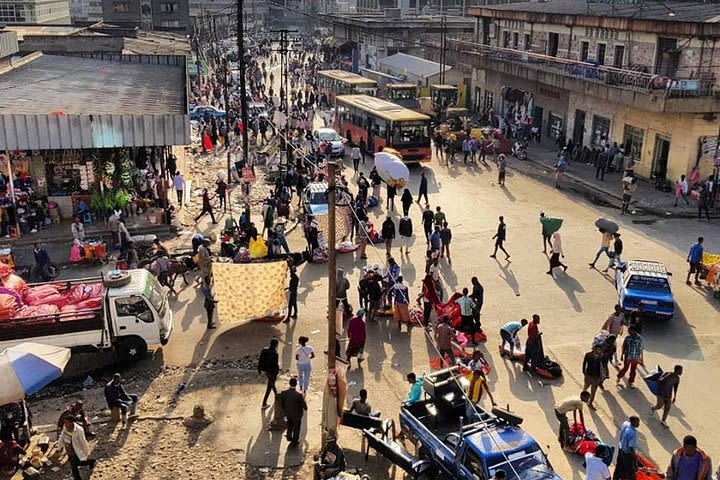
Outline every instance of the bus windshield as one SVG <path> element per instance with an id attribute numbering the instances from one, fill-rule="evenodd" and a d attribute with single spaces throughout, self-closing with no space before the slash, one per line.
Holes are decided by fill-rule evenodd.
<path id="1" fill-rule="evenodd" d="M 393 146 L 404 145 L 414 145 L 426 143 L 429 138 L 429 134 L 428 125 L 425 123 L 397 123 L 393 125 L 392 130 L 391 141 Z"/>
<path id="2" fill-rule="evenodd" d="M 399 100 L 404 99 L 413 99 L 416 97 L 414 89 L 391 89 L 389 95 L 391 99 Z"/>

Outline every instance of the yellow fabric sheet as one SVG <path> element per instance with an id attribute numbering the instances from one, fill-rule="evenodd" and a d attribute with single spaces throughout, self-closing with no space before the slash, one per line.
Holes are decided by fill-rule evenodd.
<path id="1" fill-rule="evenodd" d="M 212 267 L 215 297 L 218 302 L 217 307 L 219 318 L 222 323 L 246 323 L 255 319 L 278 314 L 286 307 L 285 289 L 288 266 L 286 261 L 272 262 L 239 264 L 213 262 Z"/>
<path id="2" fill-rule="evenodd" d="M 341 242 L 346 236 L 349 236 L 352 226 L 352 209 L 348 206 L 336 206 L 336 244 Z M 318 224 L 318 231 L 322 240 L 320 241 L 321 245 L 329 238 L 329 215 L 317 215 L 315 218 Z"/>

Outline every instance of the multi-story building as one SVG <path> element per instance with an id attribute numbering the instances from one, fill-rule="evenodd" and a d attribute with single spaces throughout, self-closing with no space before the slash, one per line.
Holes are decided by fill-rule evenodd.
<path id="1" fill-rule="evenodd" d="M 234 0 L 190 0 L 189 5 L 189 13 L 194 22 L 205 21 L 209 18 L 213 18 L 218 29 L 224 29 L 229 28 L 234 32 L 236 25 L 236 20 L 235 13 L 237 10 L 237 2 Z M 243 5 L 244 21 L 246 29 L 251 30 L 255 28 L 261 28 L 267 23 L 270 3 L 263 0 L 244 0 Z"/>
<path id="2" fill-rule="evenodd" d="M 471 72 L 475 108 L 490 108 L 507 118 L 528 120 L 539 127 L 544 139 L 565 139 L 591 147 L 609 141 L 623 146 L 627 157 L 635 160 L 635 172 L 642 176 L 674 180 L 697 165 L 705 175 L 712 172 L 720 121 L 720 98 L 716 81 L 720 72 L 720 38 L 720 3 L 695 1 L 655 2 L 616 5 L 565 0 L 474 7 L 468 13 L 476 20 L 476 36 L 473 42 L 448 40 L 447 62 Z"/>
<path id="3" fill-rule="evenodd" d="M 166 30 L 185 31 L 189 25 L 189 0 L 102 0 L 103 20 L 108 23 L 126 26 L 130 25 L 139 27 L 145 30 Z"/>
<path id="4" fill-rule="evenodd" d="M 68 0 L 0 0 L 0 24 L 62 24 L 70 24 L 71 18 Z"/>
<path id="5" fill-rule="evenodd" d="M 73 23 L 88 23 L 103 21 L 102 0 L 70 0 L 69 5 L 71 18 Z"/>

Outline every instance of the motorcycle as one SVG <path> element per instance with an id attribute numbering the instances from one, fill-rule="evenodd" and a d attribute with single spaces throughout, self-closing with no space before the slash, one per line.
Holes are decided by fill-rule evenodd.
<path id="1" fill-rule="evenodd" d="M 528 146 L 526 142 L 515 140 L 512 145 L 511 150 L 512 155 L 519 160 L 525 160 L 527 157 L 527 152 Z"/>

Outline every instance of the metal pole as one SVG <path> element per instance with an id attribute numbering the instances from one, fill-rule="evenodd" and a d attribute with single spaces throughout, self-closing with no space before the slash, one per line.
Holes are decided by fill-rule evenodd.
<path id="1" fill-rule="evenodd" d="M 335 177 L 336 165 L 335 161 L 329 161 L 328 166 L 328 204 L 329 208 L 328 213 L 329 232 L 327 241 L 328 245 L 328 273 L 329 277 L 328 286 L 328 296 L 329 300 L 328 307 L 328 370 L 334 369 L 336 365 L 335 349 L 336 341 L 336 251 L 335 247 L 336 239 L 336 181 Z"/>
<path id="2" fill-rule="evenodd" d="M 242 143 L 243 153 L 246 165 L 251 165 L 249 152 L 248 131 L 249 126 L 248 123 L 247 97 L 246 92 L 246 71 L 243 32 L 243 0 L 237 0 L 237 33 L 238 61 L 240 90 L 241 120 L 243 125 L 242 134 Z"/>

